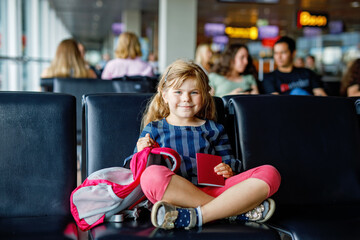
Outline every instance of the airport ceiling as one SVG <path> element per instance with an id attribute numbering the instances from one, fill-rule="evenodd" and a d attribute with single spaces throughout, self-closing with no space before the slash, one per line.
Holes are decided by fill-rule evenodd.
<path id="1" fill-rule="evenodd" d="M 296 15 L 298 10 L 327 13 L 330 20 L 342 20 L 347 31 L 360 31 L 360 0 L 240 0 L 242 3 L 225 3 L 218 0 L 198 0 L 198 31 L 201 35 L 204 27 L 204 23 L 224 23 L 229 26 L 248 27 L 256 25 L 257 19 L 267 19 L 270 25 L 279 25 L 281 35 L 288 34 L 296 37 L 301 35 L 302 31 L 296 28 Z M 121 22 L 121 13 L 125 10 L 141 10 L 143 18 L 147 21 L 156 21 L 158 13 L 159 0 L 48 0 L 58 15 L 75 38 L 83 42 L 88 45 L 92 43 L 101 44 L 105 37 L 111 29 L 112 22 Z M 276 3 L 258 3 L 260 2 L 278 2 Z"/>

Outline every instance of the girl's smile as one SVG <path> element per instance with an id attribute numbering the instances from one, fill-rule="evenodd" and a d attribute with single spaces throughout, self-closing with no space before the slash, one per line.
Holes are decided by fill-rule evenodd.
<path id="1" fill-rule="evenodd" d="M 171 88 L 167 90 L 163 93 L 163 100 L 167 103 L 170 110 L 169 115 L 166 120 L 172 124 L 182 126 L 180 125 L 199 124 L 199 119 L 195 115 L 201 110 L 202 106 L 202 98 L 200 90 L 197 87 L 196 80 L 192 78 L 185 80 L 179 89 Z"/>

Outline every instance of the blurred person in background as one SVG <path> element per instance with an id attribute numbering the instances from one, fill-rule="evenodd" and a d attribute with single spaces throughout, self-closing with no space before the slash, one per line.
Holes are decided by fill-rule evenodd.
<path id="1" fill-rule="evenodd" d="M 316 64 L 315 57 L 311 55 L 307 55 L 309 56 L 306 56 L 305 61 L 305 67 L 313 71 L 319 75 L 321 75 L 321 72 L 318 68 L 317 70 Z"/>
<path id="2" fill-rule="evenodd" d="M 277 41 L 274 46 L 274 60 L 277 67 L 275 71 L 268 73 L 264 75 L 263 85 L 265 93 L 289 95 L 304 95 L 327 96 L 327 95 L 322 87 L 322 83 L 319 78 L 319 76 L 312 71 L 306 68 L 299 68 L 294 66 L 293 60 L 296 54 L 296 44 L 294 40 L 290 37 L 284 36 Z"/>
<path id="3" fill-rule="evenodd" d="M 213 52 L 211 49 L 210 45 L 206 44 L 200 44 L 197 48 L 195 58 L 195 63 L 196 63 L 208 74 L 211 70 L 213 63 L 212 65 L 212 60 Z"/>
<path id="4" fill-rule="evenodd" d="M 358 58 L 351 63 L 342 78 L 341 85 L 340 93 L 342 96 L 346 96 L 351 97 L 360 96 L 360 58 Z"/>
<path id="5" fill-rule="evenodd" d="M 257 72 L 250 55 L 248 49 L 245 45 L 241 44 L 231 44 L 224 52 L 221 56 L 219 61 L 214 65 L 213 70 L 209 75 L 210 86 L 212 87 L 212 93 L 213 95 L 221 97 L 225 95 L 242 94 L 259 94 L 258 86 L 256 81 L 257 77 Z"/>
<path id="6" fill-rule="evenodd" d="M 109 53 L 104 53 L 103 55 L 102 53 L 102 58 L 98 63 L 96 66 L 97 73 L 98 71 L 100 76 L 99 78 L 101 78 L 102 73 L 106 65 L 110 60 L 111 58 Z"/>
<path id="7" fill-rule="evenodd" d="M 140 44 L 138 38 L 134 33 L 128 32 L 123 32 L 119 37 L 118 43 L 115 52 L 115 59 L 110 60 L 106 65 L 102 73 L 101 79 L 110 80 L 114 78 L 117 78 L 125 76 L 139 76 L 137 75 L 146 76 L 153 76 L 153 70 L 150 64 L 140 59 L 142 55 Z"/>
<path id="8" fill-rule="evenodd" d="M 84 59 L 81 54 L 78 47 L 78 43 L 73 39 L 65 39 L 57 46 L 56 54 L 49 67 L 44 70 L 41 75 L 41 78 L 52 78 L 56 77 L 67 78 L 95 78 L 97 77 L 94 71 L 88 68 Z"/>
<path id="9" fill-rule="evenodd" d="M 99 69 L 103 70 L 108 62 L 109 62 L 111 58 L 109 53 L 104 53 L 103 55 L 102 53 L 102 58 L 98 64 L 99 65 Z"/>
<path id="10" fill-rule="evenodd" d="M 297 57 L 294 62 L 294 66 L 300 68 L 304 68 L 305 66 L 305 62 L 303 58 L 301 57 Z"/>
<path id="11" fill-rule="evenodd" d="M 84 45 L 80 42 L 78 42 L 78 47 L 82 57 L 83 57 L 84 60 L 88 68 L 94 71 L 97 77 L 97 78 L 101 78 L 101 72 L 97 70 L 95 66 L 92 65 L 87 62 L 85 57 L 86 55 L 86 49 Z"/>
<path id="12" fill-rule="evenodd" d="M 152 52 L 150 54 L 149 52 L 148 61 L 150 65 L 151 65 L 153 69 L 153 73 L 156 75 L 159 75 L 160 74 L 159 69 L 158 59 L 156 54 Z"/>

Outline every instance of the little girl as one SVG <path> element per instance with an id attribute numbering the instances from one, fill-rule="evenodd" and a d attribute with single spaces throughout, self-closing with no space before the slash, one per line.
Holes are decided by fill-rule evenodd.
<path id="1" fill-rule="evenodd" d="M 280 175 L 274 167 L 267 165 L 262 166 L 240 173 L 241 162 L 233 157 L 228 138 L 222 125 L 215 122 L 215 106 L 210 91 L 209 81 L 205 72 L 195 63 L 177 60 L 166 69 L 166 75 L 162 77 L 158 85 L 158 90 L 150 102 L 143 118 L 142 127 L 145 126 L 137 143 L 137 151 L 150 147 L 156 142 L 162 147 L 172 148 L 178 152 L 182 159 L 179 174 L 175 174 L 165 167 L 158 165 L 152 165 L 145 170 L 141 178 L 141 187 L 147 198 L 154 204 L 151 215 L 151 220 L 154 226 L 166 229 L 179 228 L 189 229 L 214 220 L 230 217 L 245 220 L 263 222 L 269 219 L 274 212 L 275 204 L 269 197 L 278 190 L 280 183 Z M 202 187 L 197 186 L 196 153 L 204 153 L 222 156 L 222 163 L 214 167 L 214 172 L 226 178 L 224 187 L 214 187 L 210 186 Z"/>

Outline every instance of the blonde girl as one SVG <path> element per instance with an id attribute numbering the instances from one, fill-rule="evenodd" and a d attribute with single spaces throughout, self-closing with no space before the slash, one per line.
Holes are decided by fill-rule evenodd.
<path id="1" fill-rule="evenodd" d="M 208 73 L 211 71 L 212 65 L 212 59 L 213 53 L 211 49 L 210 45 L 206 44 L 201 44 L 197 47 L 195 57 L 195 61 L 198 65 L 202 67 L 205 72 Z"/>
<path id="2" fill-rule="evenodd" d="M 44 70 L 40 77 L 45 78 L 51 78 L 55 77 L 66 78 L 96 78 L 96 75 L 94 71 L 88 68 L 86 63 L 81 54 L 78 48 L 77 42 L 73 39 L 64 39 L 58 46 L 55 57 L 52 61 L 50 67 Z"/>
<path id="3" fill-rule="evenodd" d="M 233 157 L 228 138 L 222 125 L 215 122 L 215 107 L 210 92 L 209 81 L 205 72 L 195 63 L 177 60 L 167 68 L 159 83 L 157 92 L 150 102 L 143 118 L 143 124 L 144 128 L 137 143 L 136 151 L 140 151 L 147 147 L 153 146 L 156 142 L 162 147 L 168 147 L 177 151 L 182 159 L 178 176 L 164 166 L 152 165 L 145 170 L 141 178 L 141 186 L 145 195 L 154 205 L 151 215 L 151 220 L 154 226 L 166 229 L 179 228 L 189 229 L 214 220 L 230 217 L 246 220 L 264 222 L 273 214 L 275 207 L 274 201 L 268 198 L 277 191 L 280 183 L 280 175 L 273 166 L 265 165 L 241 173 L 241 162 Z M 214 168 L 215 173 L 226 178 L 224 187 L 197 187 L 196 153 L 204 153 L 221 156 L 223 162 Z"/>
<path id="4" fill-rule="evenodd" d="M 123 32 L 119 37 L 117 46 L 115 52 L 115 59 L 109 61 L 106 65 L 102 74 L 101 78 L 107 80 L 111 80 L 111 79 L 126 76 L 142 75 L 143 76 L 153 76 L 153 70 L 150 64 L 140 59 L 142 55 L 140 43 L 137 36 L 131 32 Z"/>

